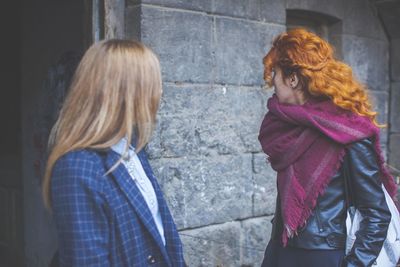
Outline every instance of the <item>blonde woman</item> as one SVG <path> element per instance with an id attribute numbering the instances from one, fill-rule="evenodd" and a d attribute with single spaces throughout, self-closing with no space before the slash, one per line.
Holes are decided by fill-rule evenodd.
<path id="1" fill-rule="evenodd" d="M 43 192 L 46 205 L 52 210 L 57 229 L 59 245 L 59 266 L 184 266 L 181 241 L 169 210 L 143 150 L 151 135 L 162 91 L 159 61 L 152 51 L 139 42 L 124 40 L 109 40 L 94 44 L 85 54 L 79 65 L 72 82 L 70 90 L 50 137 L 50 151 L 43 186 Z"/>

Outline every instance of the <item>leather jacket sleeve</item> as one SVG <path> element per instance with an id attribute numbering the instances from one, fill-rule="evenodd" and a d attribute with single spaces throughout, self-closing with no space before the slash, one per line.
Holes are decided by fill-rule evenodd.
<path id="1" fill-rule="evenodd" d="M 342 266 L 348 267 L 357 266 L 371 266 L 374 262 L 379 254 L 385 240 L 389 223 L 391 218 L 391 214 L 386 202 L 379 173 L 379 168 L 372 142 L 368 139 L 364 139 L 349 146 L 346 161 L 347 159 L 348 183 L 349 181 L 350 197 L 352 202 L 362 215 L 363 219 L 360 224 L 360 228 L 356 235 L 356 239 L 352 249 L 349 254 L 345 257 Z"/>

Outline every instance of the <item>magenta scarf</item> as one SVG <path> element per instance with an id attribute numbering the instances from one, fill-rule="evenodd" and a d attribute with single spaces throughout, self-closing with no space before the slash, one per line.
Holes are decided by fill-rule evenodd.
<path id="1" fill-rule="evenodd" d="M 288 239 L 297 233 L 297 229 L 305 224 L 316 204 L 318 196 L 322 195 L 332 176 L 338 171 L 345 153 L 345 145 L 367 138 L 372 138 L 381 172 L 381 179 L 388 193 L 395 199 L 397 188 L 393 178 L 385 167 L 379 141 L 379 129 L 367 118 L 342 109 L 335 105 L 330 100 L 320 101 L 312 100 L 303 105 L 280 104 L 275 94 L 268 102 L 267 106 L 269 111 L 266 115 L 262 123 L 259 135 L 259 140 L 263 150 L 267 155 L 272 168 L 277 172 L 277 182 L 284 227 L 282 238 L 283 245 L 286 246 Z"/>

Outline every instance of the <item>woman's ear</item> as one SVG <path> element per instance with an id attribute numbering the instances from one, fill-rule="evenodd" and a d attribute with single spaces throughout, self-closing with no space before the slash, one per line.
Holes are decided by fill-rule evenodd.
<path id="1" fill-rule="evenodd" d="M 288 82 L 289 86 L 293 89 L 296 89 L 299 84 L 299 79 L 297 73 L 293 72 L 295 73 L 290 74 L 290 76 L 288 78 Z"/>

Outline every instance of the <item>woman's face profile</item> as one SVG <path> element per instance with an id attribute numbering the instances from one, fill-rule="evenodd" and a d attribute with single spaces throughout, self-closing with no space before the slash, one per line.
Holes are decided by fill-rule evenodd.
<path id="1" fill-rule="evenodd" d="M 287 78 L 283 78 L 282 74 L 282 70 L 278 67 L 275 67 L 272 72 L 272 78 L 274 89 L 280 103 L 283 103 L 294 104 L 295 96 L 295 90 L 290 87 L 289 84 L 289 79 Z"/>
<path id="2" fill-rule="evenodd" d="M 284 78 L 282 74 L 282 70 L 278 67 L 275 67 L 272 71 L 272 80 L 274 88 L 275 93 L 280 103 L 293 104 L 299 104 L 301 105 L 305 103 L 305 100 L 301 86 L 300 86 L 298 78 L 296 74 L 293 74 L 288 77 Z"/>

